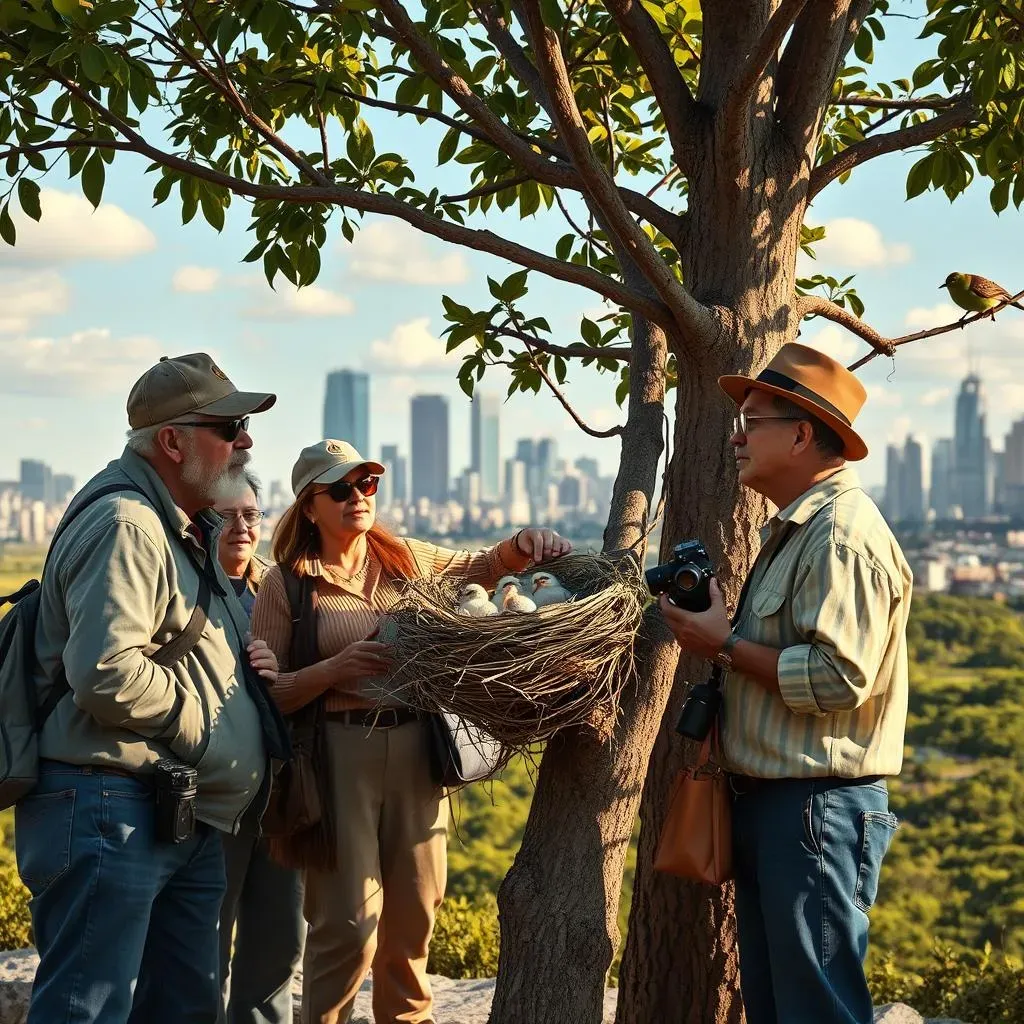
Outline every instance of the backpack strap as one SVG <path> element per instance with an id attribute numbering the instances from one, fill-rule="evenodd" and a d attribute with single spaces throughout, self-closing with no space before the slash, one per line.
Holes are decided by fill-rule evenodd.
<path id="1" fill-rule="evenodd" d="M 313 664 L 320 660 L 317 630 L 318 608 L 318 596 L 315 578 L 307 574 L 299 577 L 291 569 L 281 566 L 282 575 L 290 610 L 292 627 L 289 654 L 289 670 L 295 671 Z"/>

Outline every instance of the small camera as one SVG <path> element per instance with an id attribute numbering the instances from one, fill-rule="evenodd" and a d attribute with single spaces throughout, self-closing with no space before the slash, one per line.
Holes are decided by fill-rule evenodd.
<path id="1" fill-rule="evenodd" d="M 197 772 L 193 767 L 172 758 L 163 758 L 154 763 L 156 807 L 155 839 L 160 842 L 179 844 L 190 841 L 194 836 L 196 823 L 195 810 L 197 791 Z"/>
<path id="2" fill-rule="evenodd" d="M 669 560 L 646 571 L 645 578 L 649 590 L 654 597 L 666 593 L 670 601 L 679 608 L 692 612 L 702 612 L 711 607 L 710 583 L 714 576 L 713 564 L 702 543 L 697 540 L 689 540 L 676 545 Z"/>

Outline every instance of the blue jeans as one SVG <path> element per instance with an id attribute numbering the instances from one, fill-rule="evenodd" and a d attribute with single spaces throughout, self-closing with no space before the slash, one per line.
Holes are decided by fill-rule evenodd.
<path id="1" fill-rule="evenodd" d="M 220 919 L 220 971 L 228 1001 L 219 1019 L 230 1024 L 291 1024 L 293 1018 L 292 983 L 295 972 L 301 962 L 306 930 L 302 907 L 303 885 L 301 872 L 282 867 L 271 859 L 267 839 L 256 839 L 256 830 L 247 818 L 239 835 L 223 836 L 227 886 Z"/>
<path id="2" fill-rule="evenodd" d="M 194 839 L 179 845 L 154 841 L 154 796 L 152 786 L 138 778 L 55 762 L 44 762 L 38 786 L 16 806 L 15 840 L 19 872 L 32 895 L 31 916 L 40 959 L 26 1024 L 215 1024 L 220 999 L 217 926 L 224 885 L 224 866 L 220 834 L 199 823 Z"/>
<path id="3" fill-rule="evenodd" d="M 886 782 L 877 780 L 797 779 L 765 782 L 744 792 L 743 780 L 737 780 L 733 808 L 733 839 L 741 983 L 748 1024 L 872 1024 L 872 1005 L 863 968 L 868 943 L 868 913 L 876 898 L 881 865 L 898 823 L 889 811 Z"/>

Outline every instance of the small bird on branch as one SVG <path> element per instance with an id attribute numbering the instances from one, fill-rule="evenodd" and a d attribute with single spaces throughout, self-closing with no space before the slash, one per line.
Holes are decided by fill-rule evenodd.
<path id="1" fill-rule="evenodd" d="M 982 276 L 964 273 L 954 272 L 948 275 L 943 285 L 938 287 L 947 289 L 951 298 L 958 306 L 967 311 L 960 319 L 962 323 L 972 313 L 984 313 L 988 310 L 994 322 L 995 308 L 1005 304 L 1010 304 L 1024 311 L 1024 306 L 1018 301 L 1013 301 L 1013 297 L 1004 287 Z"/>

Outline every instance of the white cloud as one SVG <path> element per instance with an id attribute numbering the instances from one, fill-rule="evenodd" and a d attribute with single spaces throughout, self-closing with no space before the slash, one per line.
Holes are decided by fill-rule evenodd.
<path id="1" fill-rule="evenodd" d="M 213 291 L 221 279 L 221 272 L 215 268 L 192 265 L 187 265 L 178 269 L 172 277 L 172 286 L 174 291 L 184 293 L 200 293 Z"/>
<path id="2" fill-rule="evenodd" d="M 929 390 L 920 396 L 919 403 L 926 407 L 931 407 L 950 400 L 952 395 L 952 387 L 938 387 Z"/>
<path id="3" fill-rule="evenodd" d="M 800 253 L 800 274 L 834 270 L 843 271 L 876 268 L 909 262 L 913 253 L 906 243 L 888 243 L 879 228 L 870 222 L 855 218 L 844 217 L 825 222 L 826 237 L 813 245 L 817 258 L 815 262 Z"/>
<path id="4" fill-rule="evenodd" d="M 960 319 L 964 311 L 949 303 L 940 303 L 930 307 L 913 307 L 906 312 L 904 320 L 906 326 L 912 330 L 926 330 L 952 323 Z"/>
<path id="5" fill-rule="evenodd" d="M 585 422 L 594 429 L 601 430 L 606 430 L 622 423 L 625 417 L 625 411 L 614 406 L 601 406 L 591 410 L 583 416 Z"/>
<path id="6" fill-rule="evenodd" d="M 894 443 L 903 442 L 911 430 L 913 423 L 912 419 L 908 414 L 894 418 L 889 425 L 888 436 L 889 443 Z"/>
<path id="7" fill-rule="evenodd" d="M 0 273 L 0 334 L 25 334 L 36 319 L 63 312 L 67 309 L 70 296 L 70 289 L 66 281 L 52 269 L 33 273 L 15 274 Z"/>
<path id="8" fill-rule="evenodd" d="M 279 280 L 277 290 L 271 293 L 266 304 L 247 309 L 245 315 L 251 319 L 274 320 L 290 320 L 296 318 L 327 318 L 347 315 L 353 312 L 354 304 L 348 297 L 332 290 L 315 285 L 311 285 L 295 290 L 291 285 Z"/>
<path id="9" fill-rule="evenodd" d="M 96 211 L 82 195 L 43 188 L 40 198 L 42 218 L 38 224 L 19 211 L 12 214 L 17 230 L 16 247 L 0 246 L 0 261 L 10 264 L 37 263 L 56 265 L 89 260 L 118 261 L 156 249 L 156 238 L 146 225 L 112 203 L 104 202 Z"/>
<path id="10" fill-rule="evenodd" d="M 868 384 L 866 388 L 868 405 L 873 408 L 884 407 L 894 408 L 902 405 L 902 396 L 900 392 L 894 389 L 895 385 Z"/>
<path id="11" fill-rule="evenodd" d="M 131 384 L 162 355 L 162 348 L 155 339 L 144 336 L 114 337 L 109 329 L 92 328 L 61 337 L 22 337 L 0 340 L 0 393 L 58 396 L 105 393 L 126 393 Z"/>
<path id="12" fill-rule="evenodd" d="M 368 363 L 377 372 L 401 372 L 450 369 L 459 361 L 458 353 L 446 354 L 445 343 L 430 331 L 429 317 L 421 317 L 395 326 L 387 339 L 378 339 L 371 342 Z"/>
<path id="13" fill-rule="evenodd" d="M 351 246 L 350 268 L 356 276 L 376 281 L 394 281 L 416 285 L 449 285 L 462 283 L 469 279 L 469 268 L 463 253 L 456 249 L 427 241 L 424 235 L 401 222 L 389 221 L 376 221 L 369 224 L 359 232 Z"/>
<path id="14" fill-rule="evenodd" d="M 822 352 L 845 365 L 857 358 L 863 347 L 848 332 L 836 325 L 827 324 L 819 328 L 803 327 L 799 341 Z M 817 322 L 821 322 L 820 317 Z"/>

